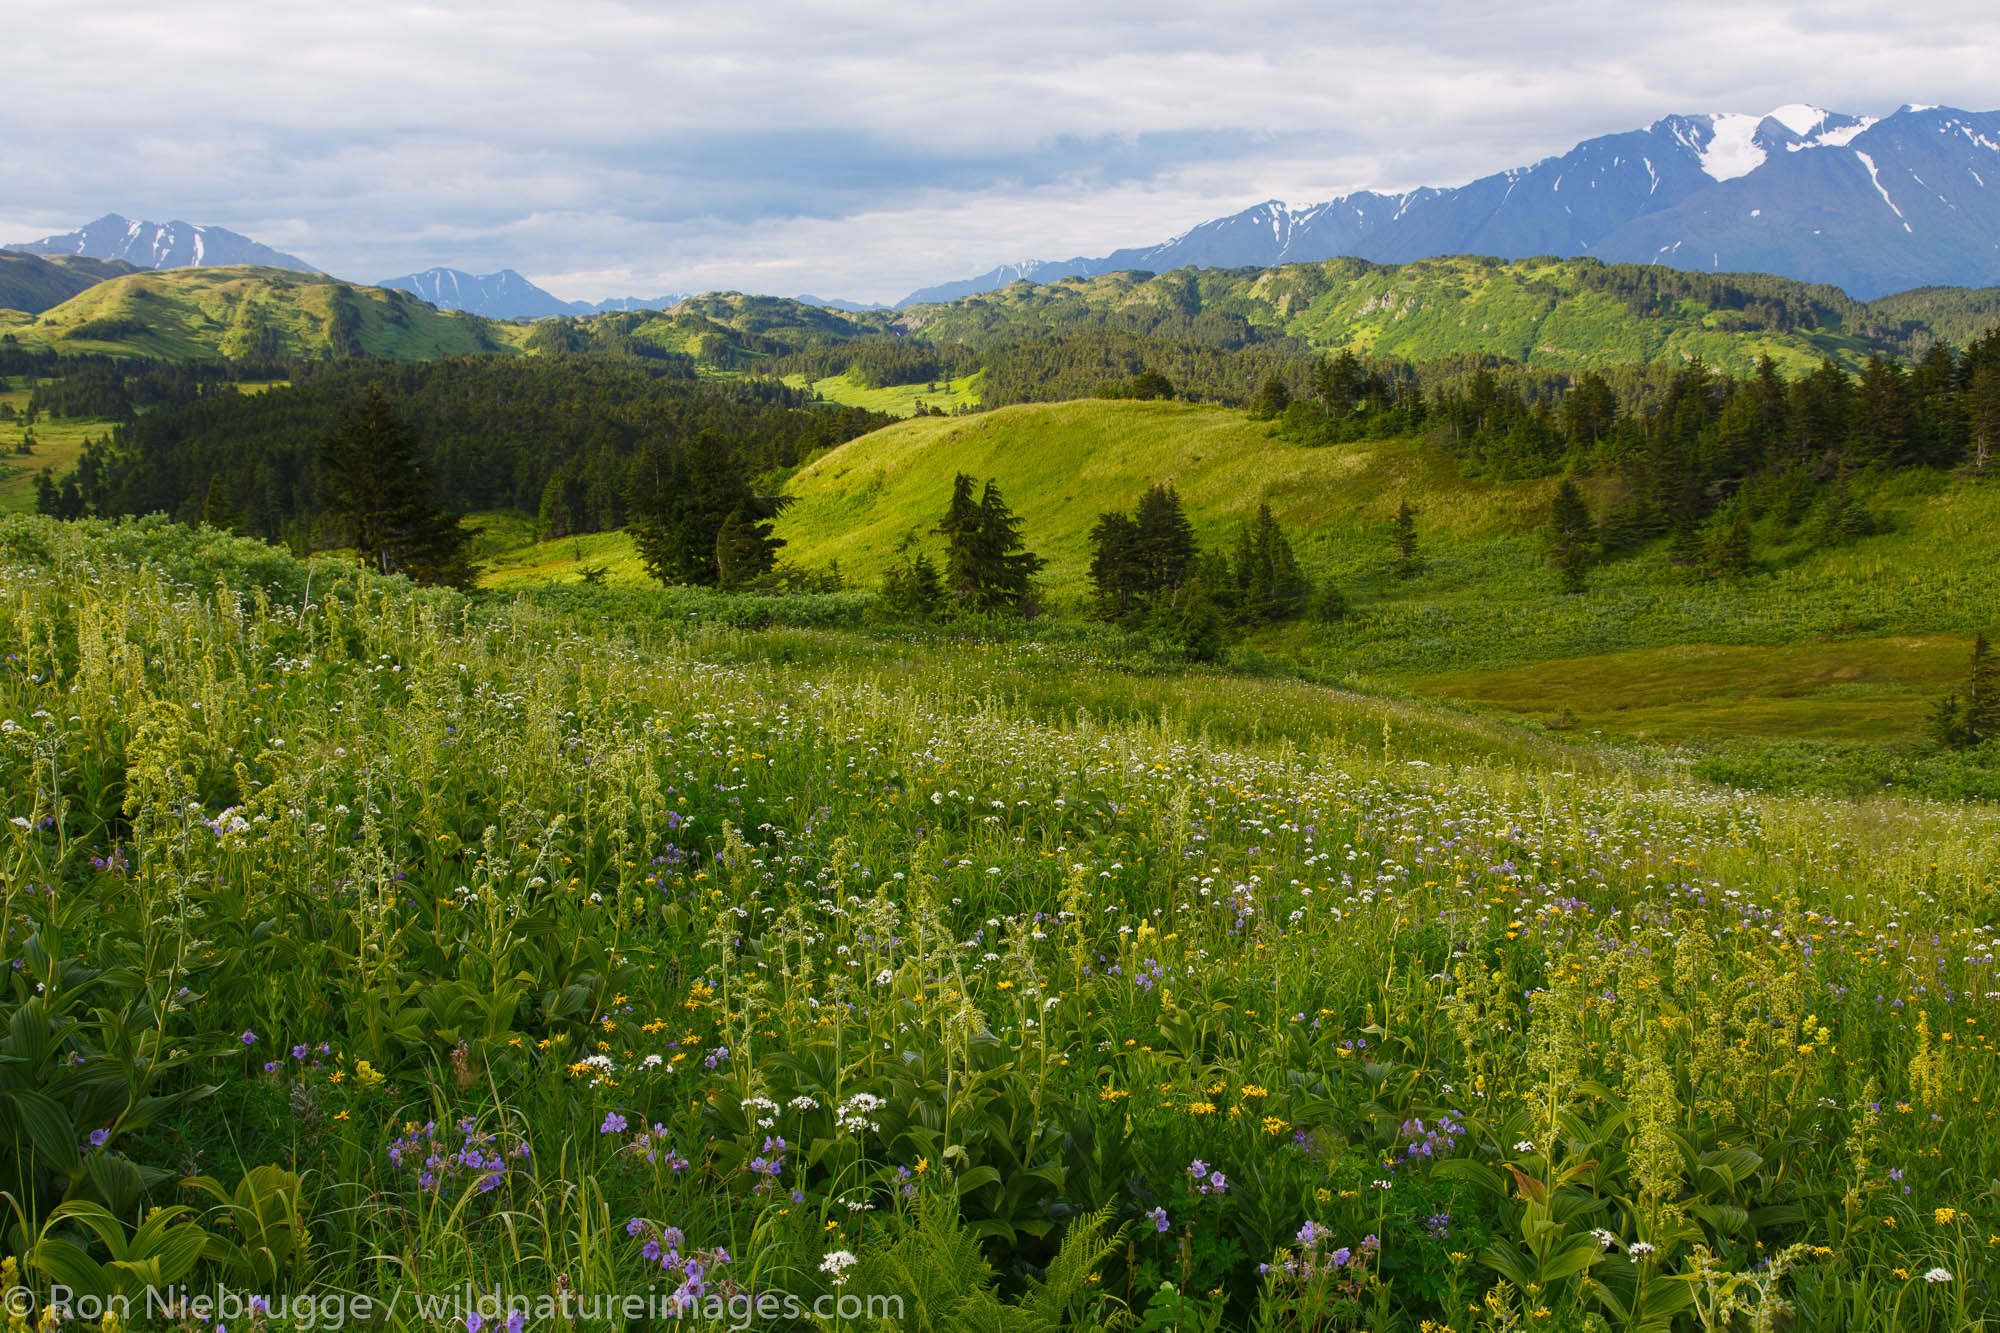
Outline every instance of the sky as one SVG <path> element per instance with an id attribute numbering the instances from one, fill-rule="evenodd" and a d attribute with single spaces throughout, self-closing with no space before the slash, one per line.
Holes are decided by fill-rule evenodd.
<path id="1" fill-rule="evenodd" d="M 658 3 L 642 0 L 340 1 L 0 0 L 9 94 L 0 115 L 0 242 L 64 232 L 106 213 L 223 225 L 362 283 L 439 265 L 481 273 L 512 267 L 566 300 L 718 289 L 884 301 L 1020 259 L 1060 259 L 1155 242 L 1268 198 L 1307 203 L 1358 190 L 1454 185 L 1678 112 L 1765 111 L 1794 101 L 1876 116 L 1909 102 L 2000 109 L 2000 6 L 1975 3 L 1521 3 L 1081 3 Z"/>

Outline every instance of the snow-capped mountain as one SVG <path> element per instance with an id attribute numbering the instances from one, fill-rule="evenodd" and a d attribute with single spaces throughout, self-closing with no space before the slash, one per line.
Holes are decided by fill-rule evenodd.
<path id="1" fill-rule="evenodd" d="M 224 228 L 176 220 L 165 223 L 129 220 L 113 212 L 74 231 L 31 242 L 10 244 L 3 248 L 41 255 L 73 255 L 102 260 L 120 260 L 142 268 L 158 269 L 197 266 L 254 265 L 318 272 L 313 265 Z"/>
<path id="2" fill-rule="evenodd" d="M 621 312 L 640 310 L 664 310 L 678 304 L 694 293 L 667 293 L 653 298 L 631 297 L 619 297 L 609 298 L 593 303 L 579 301 L 570 303 L 572 313 L 583 314 Z"/>
<path id="3" fill-rule="evenodd" d="M 378 287 L 408 291 L 442 310 L 463 311 L 494 318 L 538 317 L 574 313 L 569 302 L 564 302 L 510 269 L 491 274 L 475 275 L 451 268 L 435 267 L 420 272 L 382 280 Z"/>
<path id="4" fill-rule="evenodd" d="M 1927 284 L 1980 286 L 2000 283 L 2000 113 L 1908 106 L 1880 120 L 1791 104 L 1762 116 L 1729 113 L 1665 117 L 1644 129 L 1587 140 L 1564 155 L 1446 189 L 1424 188 L 1393 196 L 1364 191 L 1300 209 L 1272 201 L 1198 226 L 1160 245 L 1120 250 L 1104 258 L 1016 262 L 974 278 L 912 292 L 900 305 L 952 300 L 1026 278 L 1038 282 L 1131 269 L 1161 272 L 1184 266 L 1245 267 L 1353 256 L 1389 263 L 1460 252 L 1514 258 L 1556 253 L 1713 271 L 1759 271 L 1838 285 L 1862 299 Z"/>
<path id="5" fill-rule="evenodd" d="M 792 299 L 802 304 L 815 306 L 847 313 L 861 313 L 894 308 L 881 303 L 863 303 L 841 298 L 824 298 L 809 294 L 802 294 Z"/>
<path id="6" fill-rule="evenodd" d="M 442 310 L 464 311 L 496 319 L 539 318 L 557 315 L 579 315 L 645 309 L 663 309 L 679 302 L 686 294 L 672 294 L 656 298 L 612 298 L 596 303 L 563 301 L 511 269 L 479 276 L 455 269 L 436 267 L 417 273 L 386 279 L 375 285 L 410 292 Z"/>

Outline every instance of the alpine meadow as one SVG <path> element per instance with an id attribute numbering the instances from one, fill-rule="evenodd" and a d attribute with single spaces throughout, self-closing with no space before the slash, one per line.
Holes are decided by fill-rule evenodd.
<path id="1" fill-rule="evenodd" d="M 230 124 L 227 172 L 188 143 L 144 161 L 68 125 L 21 158 L 23 240 L 0 250 L 0 1302 L 11 1333 L 553 1333 L 774 1328 L 843 1333 L 1942 1333 L 2000 1329 L 2000 169 L 2000 113 L 1886 103 L 1851 67 L 1874 19 L 1794 53 L 1754 24 L 1745 39 L 1785 77 L 1879 110 L 1673 115 L 1618 133 L 1580 91 L 1539 110 L 1465 110 L 1421 69 L 1488 90 L 1596 69 L 1591 27 L 1541 34 L 1531 63 L 1472 15 L 1356 16 L 1349 39 L 1437 101 L 1392 139 L 1349 89 L 1315 101 L 1235 65 L 1239 36 L 1192 10 L 1139 33 L 1093 13 L 988 18 L 994 44 L 758 8 L 751 32 L 612 2 L 529 38 L 501 11 L 388 16 L 400 53 L 375 70 L 338 26 L 289 15 L 199 38 L 295 81 L 310 133 L 265 106 Z M 193 125 L 129 38 L 92 23 L 134 119 Z M 105 185 L 164 191 L 261 234 L 106 214 Z M 1103 221 L 1156 216 L 1194 182 L 1211 218 L 1163 243 L 1110 249 Z M 1324 204 L 1240 206 L 1250 171 L 1289 180 L 1305 161 Z M 923 151 L 869 124 L 883 100 L 925 123 Z M 1662 88 L 1706 101 L 1733 64 L 1696 78 L 1656 64 Z M 652 146 L 598 134 L 613 92 Z M 2000 29 L 1967 16 L 1964 50 L 2000 59 Z M 396 62 L 420 46 L 457 53 L 413 82 Z M 1274 63 L 1293 31 L 1244 14 Z M 754 115 L 717 70 L 778 100 Z"/>

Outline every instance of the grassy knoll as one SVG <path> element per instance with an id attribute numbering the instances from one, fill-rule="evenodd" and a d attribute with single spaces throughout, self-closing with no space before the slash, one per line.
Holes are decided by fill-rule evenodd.
<path id="1" fill-rule="evenodd" d="M 1696 1328 L 1726 1290 L 1754 1319 L 1806 1333 L 1941 1333 L 1988 1328 L 2000 1300 L 2000 1055 L 1999 814 L 1976 805 L 1782 798 L 1719 790 L 1655 761 L 1437 707 L 1207 672 L 1155 674 L 1111 665 L 1082 637 L 975 647 L 940 629 L 871 641 L 831 628 L 732 624 L 768 599 L 586 588 L 468 601 L 199 530 L 0 517 L 0 787 L 14 798 L 0 843 L 14 981 L 0 993 L 11 1106 L 35 1130 L 0 1139 L 20 1234 L 11 1275 L 31 1291 L 110 1292 L 136 1263 L 156 1282 L 401 1302 L 495 1289 L 527 1300 L 524 1327 L 570 1327 L 558 1302 L 650 1291 L 721 1328 L 732 1288 L 798 1300 L 893 1295 L 905 1319 L 798 1321 L 826 1329 L 1066 1327 L 1499 1329 Z M 448 1302 L 408 1327 L 471 1327 Z"/>
<path id="2" fill-rule="evenodd" d="M 853 441 L 803 467 L 786 487 L 798 500 L 777 523 L 786 559 L 820 570 L 837 561 L 854 586 L 872 589 L 906 537 L 928 550 L 955 471 L 997 479 L 1032 548 L 1050 560 L 1044 579 L 1060 614 L 1081 615 L 1087 590 L 1088 530 L 1103 509 L 1128 507 L 1156 479 L 1178 487 L 1204 545 L 1226 544 L 1262 502 L 1288 527 L 1307 572 L 1342 588 L 1350 613 L 1335 625 L 1299 623 L 1258 633 L 1248 646 L 1323 679 L 1354 678 L 1610 734 L 1674 740 L 1735 736 L 1910 742 L 1920 738 L 1932 698 L 1956 682 L 1970 633 L 1991 625 L 2000 605 L 2000 567 L 1964 557 L 2000 528 L 2000 487 L 1913 473 L 1861 484 L 1858 493 L 1883 532 L 1834 548 L 1816 548 L 1769 521 L 1758 528 L 1758 569 L 1742 580 L 1701 580 L 1669 563 L 1660 543 L 1594 568 L 1584 594 L 1563 596 L 1541 561 L 1538 531 L 1554 482 L 1469 481 L 1433 449 L 1410 439 L 1315 448 L 1292 445 L 1233 411 L 1180 404 L 1090 401 L 1013 407 L 964 418 L 911 420 Z M 574 581 L 596 569 L 613 585 L 645 582 L 629 536 L 611 532 L 536 544 L 528 522 L 486 518 L 484 587 L 509 588 Z M 1414 578 L 1392 577 L 1386 525 L 1403 499 L 1418 509 L 1423 565 Z"/>
<path id="3" fill-rule="evenodd" d="M 17 417 L 14 421 L 0 421 L 0 513 L 33 510 L 35 503 L 35 477 L 46 468 L 59 478 L 73 468 L 86 438 L 102 438 L 114 428 L 114 423 L 87 419 L 41 418 L 30 427 Z M 0 379 L 0 402 L 12 405 L 18 414 L 25 411 L 33 388 L 24 382 Z M 31 454 L 19 453 L 20 442 L 31 433 L 35 442 Z"/>
<path id="4" fill-rule="evenodd" d="M 1401 496 L 1425 509 L 1436 532 L 1474 541 L 1527 526 L 1554 483 L 1478 483 L 1461 480 L 1451 465 L 1411 440 L 1313 450 L 1272 439 L 1269 429 L 1234 411 L 1172 402 L 1082 401 L 1009 407 L 966 418 L 924 419 L 888 428 L 830 452 L 800 470 L 786 489 L 798 499 L 776 529 L 808 563 L 834 558 L 855 575 L 870 578 L 886 568 L 904 536 L 925 533 L 944 509 L 955 471 L 997 479 L 1009 504 L 1023 517 L 1031 546 L 1050 561 L 1046 581 L 1059 595 L 1078 595 L 1087 581 L 1089 527 L 1104 509 L 1129 506 L 1153 481 L 1171 481 L 1181 493 L 1204 541 L 1222 540 L 1266 502 L 1284 523 L 1305 530 L 1311 559 L 1329 565 L 1346 544 L 1358 543 L 1390 518 Z"/>
<path id="5" fill-rule="evenodd" d="M 0 328 L 25 347 L 66 353 L 182 359 L 220 356 L 313 357 L 344 353 L 411 360 L 506 350 L 512 342 L 500 326 L 474 316 L 443 312 L 405 293 L 343 283 L 327 277 L 284 270 L 239 266 L 143 271 L 103 281 L 34 317 L 14 317 Z"/>
<path id="6" fill-rule="evenodd" d="M 926 546 L 956 470 L 997 479 L 1032 548 L 1049 559 L 1046 580 L 1059 605 L 1078 611 L 1086 588 L 1089 527 L 1103 509 L 1128 507 L 1156 479 L 1176 485 L 1205 544 L 1226 543 L 1259 503 L 1270 503 L 1313 576 L 1334 581 L 1348 596 L 1351 613 L 1337 625 L 1295 625 L 1262 634 L 1256 644 L 1302 664 L 1624 734 L 1686 739 L 1710 734 L 1914 739 L 1930 702 L 1962 665 L 1965 639 L 2000 609 L 2000 569 L 1964 556 L 2000 526 L 2000 487 L 1911 473 L 1866 485 L 1864 501 L 1884 532 L 1827 550 L 1769 523 L 1759 529 L 1758 569 L 1743 580 L 1700 580 L 1669 564 L 1659 544 L 1595 568 L 1585 594 L 1564 596 L 1541 563 L 1538 530 L 1554 482 L 1472 482 L 1420 441 L 1388 441 L 1314 449 L 1290 444 L 1235 412 L 1183 405 L 1097 402 L 1013 407 L 963 419 L 909 421 L 855 441 L 801 469 L 788 488 L 799 500 L 778 522 L 788 557 L 813 567 L 837 560 L 850 577 L 871 586 L 907 536 Z M 1386 523 L 1405 498 L 1418 510 L 1424 566 L 1413 579 L 1391 577 Z"/>
<path id="7" fill-rule="evenodd" d="M 827 401 L 891 415 L 909 417 L 923 409 L 932 407 L 948 412 L 960 407 L 979 405 L 982 375 L 978 373 L 939 382 L 935 389 L 922 384 L 873 387 L 861 384 L 849 373 L 808 382 L 803 375 L 796 374 L 785 377 L 785 382 L 795 388 L 810 388 Z"/>

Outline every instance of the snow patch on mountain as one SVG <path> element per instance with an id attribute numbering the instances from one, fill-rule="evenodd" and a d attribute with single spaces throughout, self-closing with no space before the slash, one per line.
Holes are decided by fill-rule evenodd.
<path id="1" fill-rule="evenodd" d="M 1882 183 L 1876 163 L 1869 154 L 1856 150 L 1855 155 L 1867 170 L 1872 184 L 1882 200 L 1901 221 L 1906 232 L 1913 230 L 1902 211 L 1895 203 Z"/>
<path id="2" fill-rule="evenodd" d="M 1711 117 L 1710 138 L 1700 151 L 1699 158 L 1701 169 L 1717 182 L 1735 179 L 1747 175 L 1763 164 L 1767 156 L 1765 148 L 1755 140 L 1763 118 L 1736 113 L 1720 113 Z"/>
<path id="3" fill-rule="evenodd" d="M 1793 102 L 1762 114 L 1667 115 L 1646 128 L 1589 139 L 1562 155 L 1446 189 L 1428 187 L 1396 194 L 1361 191 L 1307 207 L 1268 201 L 1187 229 L 1164 243 L 1057 262 L 1018 261 L 973 278 L 914 291 L 901 305 L 951 301 L 1025 279 L 1040 283 L 1127 270 L 1163 272 L 1184 267 L 1250 267 L 1351 257 L 1385 264 L 1443 255 L 1588 255 L 1609 262 L 1660 262 L 1694 268 L 1707 252 L 1710 269 L 1766 272 L 1840 286 L 1863 298 L 1925 285 L 2000 285 L 2000 113 L 1907 108 L 1879 119 Z M 1883 228 L 1884 205 L 1900 225 Z"/>
<path id="4" fill-rule="evenodd" d="M 68 254 L 103 260 L 121 260 L 141 267 L 159 269 L 200 266 L 254 265 L 318 272 L 313 266 L 294 256 L 280 252 L 226 228 L 176 220 L 164 223 L 128 219 L 114 213 L 105 215 L 72 232 L 9 245 L 4 248 L 44 255 Z"/>

